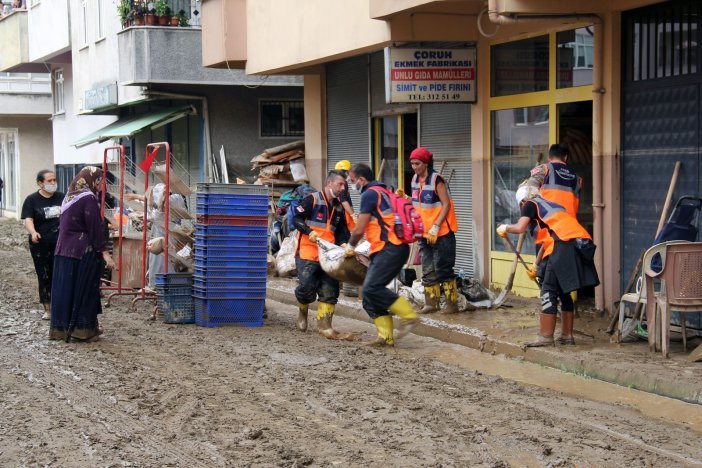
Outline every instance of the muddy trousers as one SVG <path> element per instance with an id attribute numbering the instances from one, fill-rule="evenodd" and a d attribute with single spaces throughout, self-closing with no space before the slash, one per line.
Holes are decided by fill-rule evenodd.
<path id="1" fill-rule="evenodd" d="M 38 282 L 39 299 L 42 304 L 51 304 L 51 288 L 54 259 L 55 243 L 47 243 L 40 241 L 37 245 L 29 241 L 29 248 L 36 271 Z"/>
<path id="2" fill-rule="evenodd" d="M 570 293 L 564 293 L 557 279 L 554 269 L 549 267 L 548 258 L 541 261 L 540 268 L 543 272 L 543 277 L 541 287 L 541 294 L 542 312 L 545 314 L 556 314 L 558 310 L 558 300 L 560 299 L 562 311 L 571 312 L 574 310 L 574 304 Z"/>
<path id="3" fill-rule="evenodd" d="M 422 285 L 429 286 L 453 280 L 457 277 L 454 272 L 455 259 L 456 255 L 456 241 L 454 232 L 451 232 L 438 238 L 436 243 L 432 245 L 428 244 L 425 239 L 420 240 L 419 244 L 422 268 Z"/>
<path id="4" fill-rule="evenodd" d="M 295 295 L 299 304 L 310 304 L 317 300 L 330 304 L 337 304 L 339 293 L 339 282 L 329 276 L 323 271 L 319 262 L 301 259 L 299 257 L 295 259 L 299 283 L 295 291 Z"/>
<path id="5" fill-rule="evenodd" d="M 370 257 L 370 262 L 363 286 L 363 308 L 372 319 L 388 314 L 388 309 L 399 297 L 396 293 L 386 287 L 393 279 L 397 277 L 406 262 L 409 255 L 409 248 L 408 244 L 396 245 L 387 242 L 384 248 Z"/>

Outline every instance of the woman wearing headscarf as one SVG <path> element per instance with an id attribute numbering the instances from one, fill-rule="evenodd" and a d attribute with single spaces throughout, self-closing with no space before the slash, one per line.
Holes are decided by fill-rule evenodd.
<path id="1" fill-rule="evenodd" d="M 114 262 L 109 253 L 103 231 L 103 222 L 97 195 L 100 189 L 103 174 L 100 168 L 89 166 L 82 169 L 71 183 L 61 206 L 59 236 L 54 257 L 54 273 L 52 285 L 51 324 L 49 339 L 62 340 L 95 341 L 101 332 L 98 326 L 97 316 L 101 313 L 101 307 L 99 287 L 100 281 L 101 263 L 104 259 L 107 268 L 114 268 Z"/>

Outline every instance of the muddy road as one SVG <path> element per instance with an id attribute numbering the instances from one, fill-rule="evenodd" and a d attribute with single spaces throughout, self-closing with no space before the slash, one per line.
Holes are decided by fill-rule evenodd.
<path id="1" fill-rule="evenodd" d="M 18 223 L 0 221 L 0 453 L 0 466 L 475 466 L 674 466 L 699 464 L 702 458 L 701 434 L 685 426 L 646 417 L 633 408 L 579 399 L 551 390 L 470 371 L 418 352 L 428 346 L 443 346 L 433 340 L 412 336 L 390 351 L 367 349 L 361 342 L 330 342 L 310 331 L 304 334 L 294 331 L 294 309 L 269 301 L 270 317 L 263 328 L 206 328 L 150 322 L 146 305 L 129 311 L 127 299 L 116 299 L 100 320 L 106 330 L 100 341 L 88 344 L 47 341 L 48 323 L 40 320 L 33 267 Z M 363 339 L 371 339 L 370 325 L 344 319 L 336 321 L 339 329 L 364 331 Z M 475 359 L 498 359 L 475 352 Z"/>

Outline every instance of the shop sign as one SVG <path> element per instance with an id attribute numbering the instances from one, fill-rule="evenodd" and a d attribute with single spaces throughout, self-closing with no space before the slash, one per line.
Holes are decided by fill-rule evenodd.
<path id="1" fill-rule="evenodd" d="M 113 83 L 105 86 L 86 90 L 84 96 L 84 108 L 87 110 L 93 110 L 110 106 L 117 105 L 117 84 Z"/>
<path id="2" fill-rule="evenodd" d="M 385 77 L 386 103 L 471 102 L 476 102 L 475 76 L 476 48 L 452 49 L 412 48 L 400 48 L 390 47 L 385 49 Z"/>

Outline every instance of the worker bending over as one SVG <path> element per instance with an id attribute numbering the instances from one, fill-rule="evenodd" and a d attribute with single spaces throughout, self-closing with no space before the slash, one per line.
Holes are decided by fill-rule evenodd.
<path id="1" fill-rule="evenodd" d="M 394 346 L 392 314 L 397 315 L 402 321 L 397 335 L 398 339 L 410 332 L 418 322 L 418 318 L 409 302 L 386 287 L 399 273 L 409 256 L 409 246 L 398 239 L 393 230 L 394 222 L 394 213 L 392 209 L 387 188 L 375 180 L 370 167 L 364 164 L 357 164 L 349 171 L 351 182 L 361 193 L 359 214 L 356 226 L 346 247 L 346 256 L 353 256 L 355 247 L 364 235 L 371 245 L 370 262 L 363 285 L 363 308 L 374 321 L 379 336 L 370 344 L 376 346 Z"/>
<path id="2" fill-rule="evenodd" d="M 433 154 L 425 148 L 419 146 L 410 155 L 410 163 L 415 174 L 411 183 L 411 196 L 413 205 L 420 215 L 425 228 L 424 239 L 419 241 L 422 270 L 422 280 L 425 296 L 425 306 L 420 313 L 431 313 L 440 310 L 441 285 L 443 285 L 446 302 L 445 313 L 458 313 L 457 296 L 458 292 L 454 270 L 456 250 L 456 242 L 455 233 L 459 230 L 453 204 L 447 184 L 441 175 L 433 170 Z"/>
<path id="3" fill-rule="evenodd" d="M 332 321 L 339 294 L 339 282 L 329 276 L 322 270 L 319 259 L 317 240 L 322 239 L 332 243 L 341 244 L 336 235 L 347 227 L 344 210 L 338 197 L 344 189 L 345 178 L 333 170 L 327 177 L 324 189 L 306 196 L 295 209 L 293 223 L 298 232 L 298 246 L 295 258 L 299 284 L 295 291 L 299 309 L 297 327 L 301 331 L 306 331 L 309 304 L 319 299 L 317 315 L 319 333 L 328 338 L 337 338 L 337 333 L 332 326 Z"/>
<path id="4" fill-rule="evenodd" d="M 535 219 L 541 229 L 547 230 L 553 242 L 545 246 L 544 258 L 548 258 L 541 287 L 542 311 L 540 315 L 540 332 L 538 340 L 526 346 L 553 346 L 558 300 L 561 301 L 562 332 L 558 341 L 562 344 L 575 344 L 573 337 L 574 305 L 569 293 L 580 288 L 599 285 L 599 281 L 593 260 L 595 247 L 589 234 L 564 207 L 539 196 L 536 188 L 525 183 L 518 188 L 516 196 L 521 212 L 521 216 L 517 223 L 508 225 L 502 224 L 497 229 L 497 234 L 505 238 L 508 233 L 519 234 L 525 232 L 530 222 Z"/>
<path id="5" fill-rule="evenodd" d="M 576 218 L 579 207 L 582 184 L 582 179 L 567 165 L 568 151 L 566 145 L 554 144 L 549 147 L 548 163 L 538 165 L 532 169 L 527 183 L 539 189 L 539 195 L 545 200 L 554 202 L 560 205 L 571 215 Z M 537 254 L 536 260 L 532 268 L 528 273 L 529 277 L 533 280 L 538 275 L 542 280 L 546 265 L 543 258 L 546 249 L 553 249 L 549 246 L 554 240 L 550 238 L 546 229 L 539 229 L 535 242 L 540 248 Z"/>

